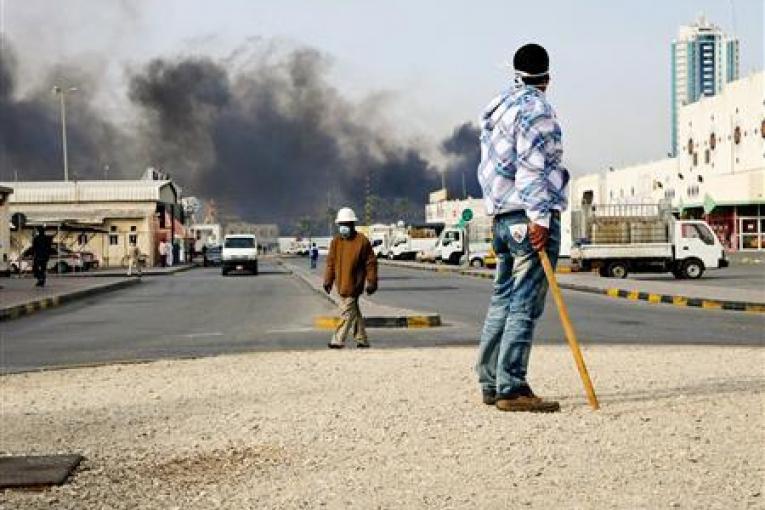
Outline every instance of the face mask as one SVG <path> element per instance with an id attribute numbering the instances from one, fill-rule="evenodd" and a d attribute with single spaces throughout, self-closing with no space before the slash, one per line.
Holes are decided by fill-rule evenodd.
<path id="1" fill-rule="evenodd" d="M 351 232 L 351 227 L 346 225 L 341 225 L 338 227 L 338 231 L 341 237 L 345 237 L 346 238 L 350 236 Z"/>

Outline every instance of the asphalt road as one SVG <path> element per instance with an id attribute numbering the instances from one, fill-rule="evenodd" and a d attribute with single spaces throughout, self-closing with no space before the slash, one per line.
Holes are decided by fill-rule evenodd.
<path id="1" fill-rule="evenodd" d="M 707 270 L 701 278 L 696 280 L 683 280 L 681 284 L 685 285 L 718 286 L 757 290 L 761 290 L 765 288 L 765 265 L 761 264 L 737 264 L 734 262 L 730 267 L 717 270 Z M 670 282 L 676 281 L 672 275 L 668 274 L 631 274 L 628 278 L 636 280 L 640 280 Z"/>
<path id="2" fill-rule="evenodd" d="M 332 312 L 332 305 L 273 262 L 261 261 L 261 275 L 222 277 L 218 269 L 198 269 L 172 276 L 145 278 L 140 285 L 0 324 L 0 370 L 9 372 L 107 362 L 202 356 L 249 351 L 325 348 L 330 333 L 312 329 L 313 316 Z M 568 291 L 564 293 L 582 343 L 668 343 L 763 344 L 765 316 L 632 302 Z M 382 267 L 379 293 L 373 298 L 381 304 L 441 313 L 445 327 L 415 330 L 375 329 L 369 333 L 374 347 L 420 347 L 476 343 L 487 306 L 491 281 L 408 269 Z M 551 301 L 537 331 L 538 342 L 562 342 L 563 336 Z M 291 259 L 295 263 L 307 265 L 306 259 Z"/>

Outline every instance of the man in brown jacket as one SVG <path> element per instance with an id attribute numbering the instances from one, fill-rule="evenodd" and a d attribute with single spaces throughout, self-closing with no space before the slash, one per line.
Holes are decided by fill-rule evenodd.
<path id="1" fill-rule="evenodd" d="M 370 242 L 363 234 L 356 232 L 355 225 L 357 218 L 353 210 L 349 208 L 343 208 L 338 211 L 336 222 L 338 226 L 338 233 L 331 242 L 327 260 L 324 281 L 324 289 L 329 295 L 334 283 L 341 298 L 340 305 L 341 320 L 328 346 L 330 348 L 339 349 L 344 347 L 346 338 L 352 330 L 358 348 L 368 348 L 369 344 L 362 315 L 358 305 L 359 298 L 363 292 L 366 282 L 366 291 L 369 296 L 377 290 L 377 262 Z"/>

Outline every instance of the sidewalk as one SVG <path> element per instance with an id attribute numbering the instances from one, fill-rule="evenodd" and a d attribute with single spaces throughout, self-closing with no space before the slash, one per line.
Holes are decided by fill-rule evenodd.
<path id="1" fill-rule="evenodd" d="M 600 277 L 597 273 L 588 272 L 572 273 L 566 265 L 555 271 L 560 288 L 604 295 L 616 298 L 623 298 L 636 301 L 646 301 L 653 304 L 668 304 L 731 311 L 739 311 L 765 313 L 765 290 L 744 289 L 685 282 L 681 280 L 672 280 L 665 282 L 634 279 L 617 279 Z M 380 260 L 380 264 L 412 269 L 454 273 L 465 276 L 489 279 L 494 279 L 494 269 L 467 269 L 463 267 L 396 261 L 386 261 Z"/>
<path id="2" fill-rule="evenodd" d="M 87 297 L 120 289 L 140 283 L 140 278 L 115 278 L 95 279 L 59 277 L 48 277 L 45 288 L 36 288 L 34 278 L 0 278 L 0 321 L 10 320 L 42 310 Z"/>
<path id="3" fill-rule="evenodd" d="M 65 273 L 59 276 L 69 278 L 98 277 L 125 277 L 127 272 L 127 268 L 105 268 L 81 272 L 75 272 Z M 198 267 L 194 264 L 186 264 L 182 265 L 177 265 L 170 267 L 155 267 L 145 268 L 142 272 L 142 276 L 159 276 L 170 275 L 186 271 Z M 134 275 L 136 274 L 134 269 Z"/>
<path id="4" fill-rule="evenodd" d="M 441 319 L 439 314 L 422 313 L 412 310 L 392 307 L 376 304 L 363 295 L 360 299 L 360 307 L 365 320 L 365 326 L 373 328 L 420 328 L 441 326 Z M 322 286 L 323 282 L 320 276 L 279 258 L 276 262 L 288 269 L 321 296 L 327 299 L 336 306 L 339 304 L 339 297 L 333 289 L 332 295 L 327 295 Z M 314 326 L 321 329 L 334 329 L 340 320 L 339 316 L 319 316 L 314 319 Z"/>
<path id="5" fill-rule="evenodd" d="M 69 483 L 45 491 L 0 491 L 0 508 L 299 509 L 381 508 L 430 509 L 694 509 L 763 508 L 765 378 L 762 371 L 765 348 L 726 346 L 585 346 L 585 356 L 602 408 L 595 413 L 588 408 L 569 348 L 564 345 L 536 345 L 532 351 L 529 376 L 535 392 L 561 401 L 561 413 L 546 415 L 501 412 L 481 403 L 473 369 L 476 347 L 259 353 L 18 374 L 0 377 L 3 396 L 3 448 L 6 455 L 70 453 L 86 457 Z"/>

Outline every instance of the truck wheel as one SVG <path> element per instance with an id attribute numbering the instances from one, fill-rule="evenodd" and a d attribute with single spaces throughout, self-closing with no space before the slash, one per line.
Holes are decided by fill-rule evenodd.
<path id="1" fill-rule="evenodd" d="M 607 269 L 607 276 L 614 278 L 626 278 L 629 273 L 628 269 L 627 264 L 621 261 L 615 261 L 608 264 Z"/>
<path id="2" fill-rule="evenodd" d="M 484 266 L 483 262 L 480 258 L 476 258 L 471 261 L 470 265 L 475 268 L 480 268 Z"/>
<path id="3" fill-rule="evenodd" d="M 682 273 L 684 278 L 691 279 L 697 279 L 701 277 L 704 272 L 704 268 L 703 264 L 700 260 L 696 259 L 690 259 L 683 262 L 682 269 Z"/>
<path id="4" fill-rule="evenodd" d="M 222 276 L 227 276 L 229 271 L 225 266 L 223 268 L 222 266 L 221 272 Z"/>
<path id="5" fill-rule="evenodd" d="M 257 262 L 256 261 L 252 267 L 252 275 L 254 276 L 258 275 L 259 271 Z"/>
<path id="6" fill-rule="evenodd" d="M 58 274 L 68 273 L 70 269 L 68 264 L 65 262 L 61 261 L 56 264 L 55 269 Z"/>
<path id="7" fill-rule="evenodd" d="M 598 272 L 601 277 L 607 277 L 609 276 L 608 271 L 606 266 L 601 266 L 598 268 Z"/>

